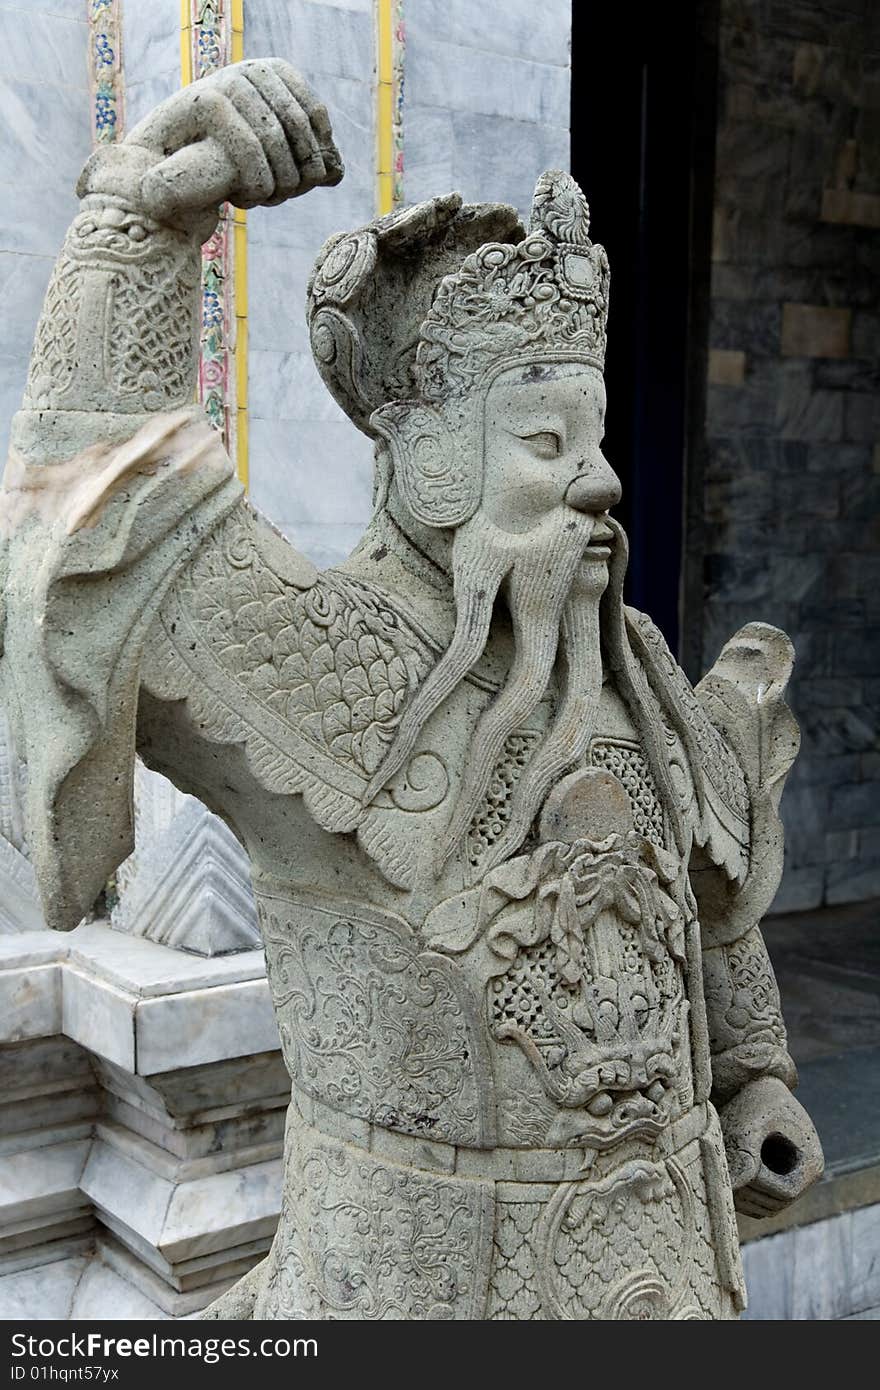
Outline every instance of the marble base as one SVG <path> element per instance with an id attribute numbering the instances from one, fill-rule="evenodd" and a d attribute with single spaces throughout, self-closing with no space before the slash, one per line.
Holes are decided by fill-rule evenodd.
<path id="1" fill-rule="evenodd" d="M 261 1260 L 272 1241 L 280 1205 L 282 1140 L 289 1090 L 270 1007 L 261 951 L 204 959 L 113 931 L 105 924 L 89 924 L 65 936 L 41 930 L 0 939 L 0 1316 L 76 1319 L 186 1317 L 198 1311 Z"/>

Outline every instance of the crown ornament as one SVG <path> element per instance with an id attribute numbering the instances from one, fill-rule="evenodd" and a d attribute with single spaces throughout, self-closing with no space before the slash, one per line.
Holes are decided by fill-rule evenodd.
<path id="1" fill-rule="evenodd" d="M 444 277 L 421 328 L 415 370 L 420 397 L 436 403 L 471 392 L 510 366 L 542 359 L 581 360 L 602 370 L 605 356 L 610 274 L 605 248 L 589 240 L 589 207 L 581 189 L 568 173 L 548 170 L 540 177 L 534 193 L 529 230 L 517 243 L 487 243 L 468 256 L 457 271 Z"/>

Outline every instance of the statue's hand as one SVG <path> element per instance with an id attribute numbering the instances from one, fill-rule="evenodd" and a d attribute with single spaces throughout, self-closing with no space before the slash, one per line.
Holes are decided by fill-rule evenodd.
<path id="1" fill-rule="evenodd" d="M 781 1080 L 774 1077 L 763 1077 L 750 1082 L 719 1111 L 736 1207 L 743 1214 L 757 1218 L 769 1217 L 800 1196 L 823 1172 L 824 1160 L 818 1135 L 807 1113 Z"/>
<path id="2" fill-rule="evenodd" d="M 188 226 L 227 200 L 239 208 L 277 204 L 322 185 L 335 185 L 343 177 L 343 164 L 333 138 L 328 112 L 289 64 L 277 59 L 253 59 L 229 66 L 198 81 L 163 102 L 130 132 L 123 144 L 159 157 L 141 177 L 140 195 L 144 211 L 161 223 Z"/>

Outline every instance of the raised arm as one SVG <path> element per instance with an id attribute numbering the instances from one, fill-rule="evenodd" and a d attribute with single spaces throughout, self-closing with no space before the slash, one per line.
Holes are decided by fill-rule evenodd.
<path id="1" fill-rule="evenodd" d="M 744 771 L 750 806 L 749 848 L 745 873 L 735 881 L 704 858 L 690 874 L 699 902 L 703 939 L 703 971 L 712 1066 L 713 1098 L 719 1107 L 737 1208 L 748 1216 L 768 1217 L 800 1195 L 823 1171 L 821 1148 L 810 1118 L 792 1095 L 798 1076 L 788 1049 L 779 993 L 760 925 L 776 894 L 783 867 L 783 833 L 778 811 L 785 778 L 799 747 L 798 727 L 783 698 L 793 659 L 792 645 L 782 631 L 753 622 L 728 642 L 715 666 L 695 689 L 698 699 L 735 752 Z"/>
<path id="2" fill-rule="evenodd" d="M 10 717 L 18 750 L 28 764 L 28 836 L 48 923 L 61 929 L 76 926 L 108 875 L 132 848 L 131 787 L 142 660 L 154 617 L 181 567 L 241 501 L 241 490 L 218 437 L 193 401 L 197 358 L 197 301 L 200 244 L 213 232 L 222 200 L 242 207 L 277 203 L 342 177 L 326 112 L 287 63 L 249 60 L 204 79 L 162 104 L 118 146 L 102 148 L 89 159 L 77 186 L 82 202 L 55 268 L 39 324 L 23 408 L 13 421 L 11 450 L 0 501 L 0 700 Z"/>
<path id="3" fill-rule="evenodd" d="M 13 447 L 29 461 L 40 464 L 68 458 L 92 443 L 128 439 L 150 414 L 191 405 L 194 395 L 198 340 L 197 323 L 200 247 L 213 231 L 224 199 L 242 208 L 279 203 L 342 178 L 342 164 L 332 138 L 327 112 L 289 65 L 277 60 L 251 60 L 227 68 L 195 83 L 162 103 L 118 145 L 100 147 L 86 163 L 76 187 L 82 207 L 70 228 L 50 282 L 36 336 L 25 397 L 13 429 Z"/>

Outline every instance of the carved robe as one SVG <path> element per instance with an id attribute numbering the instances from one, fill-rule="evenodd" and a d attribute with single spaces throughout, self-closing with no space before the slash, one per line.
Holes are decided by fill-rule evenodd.
<path id="1" fill-rule="evenodd" d="M 57 927 L 73 927 L 129 846 L 133 752 L 226 817 L 249 851 L 281 1042 L 292 1082 L 282 1213 L 274 1246 L 254 1277 L 254 1318 L 728 1318 L 743 1308 L 744 1293 L 728 1171 L 715 1107 L 755 1075 L 794 1076 L 759 922 L 774 893 L 781 864 L 777 803 L 797 734 L 781 698 L 791 654 L 783 635 L 757 624 L 737 635 L 695 693 L 645 615 L 604 604 L 604 687 L 589 755 L 549 796 L 528 840 L 511 860 L 487 872 L 484 857 L 503 832 L 515 783 L 553 713 L 553 689 L 507 745 L 460 853 L 436 877 L 432 848 L 454 805 L 473 727 L 505 675 L 510 652 L 500 628 L 478 665 L 427 723 L 412 759 L 369 806 L 363 793 L 393 738 L 402 711 L 450 636 L 451 589 L 381 513 L 347 565 L 319 575 L 243 502 L 209 430 L 184 410 L 98 458 L 85 494 L 81 467 L 48 498 L 25 468 L 7 483 L 5 559 L 9 575 L 1 692 L 29 765 L 33 848 Z M 27 568 L 39 532 L 42 562 Z M 95 637 L 84 662 L 83 631 Z"/>

